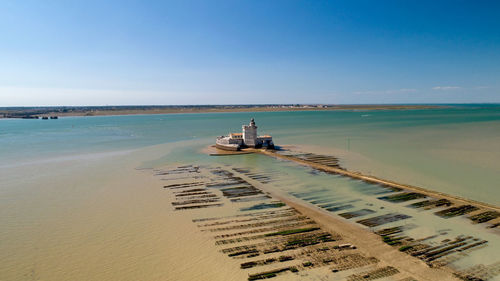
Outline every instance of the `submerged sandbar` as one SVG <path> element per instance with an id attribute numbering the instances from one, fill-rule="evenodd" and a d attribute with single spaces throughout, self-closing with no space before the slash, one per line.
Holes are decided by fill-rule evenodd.
<path id="1" fill-rule="evenodd" d="M 406 198 L 402 198 L 402 200 L 417 199 L 415 196 L 436 198 L 436 201 L 427 201 L 428 205 L 437 204 L 441 203 L 445 200 L 441 205 L 454 206 L 464 206 L 454 212 L 450 212 L 450 216 L 466 214 L 473 211 L 476 215 L 474 221 L 479 223 L 489 221 L 496 223 L 500 222 L 500 207 L 494 205 L 465 198 L 431 190 L 424 188 L 383 179 L 373 176 L 347 170 L 340 166 L 334 156 L 321 155 L 305 152 L 295 152 L 288 149 L 275 150 L 271 149 L 245 148 L 240 151 L 229 151 L 218 149 L 213 146 L 211 146 L 203 150 L 213 156 L 226 155 L 233 155 L 255 153 L 291 161 L 314 168 L 318 170 L 330 173 L 337 174 L 364 181 L 370 183 L 377 184 L 394 188 L 401 190 L 415 192 L 411 194 L 408 194 Z M 447 213 L 442 213 L 443 216 L 447 216 Z M 480 215 L 483 211 L 485 215 Z"/>
<path id="2" fill-rule="evenodd" d="M 362 181 L 387 190 L 386 192 L 379 192 L 376 199 L 390 203 L 400 203 L 407 208 L 409 213 L 416 213 L 408 209 L 432 210 L 429 216 L 435 215 L 437 220 L 458 217 L 462 216 L 474 224 L 480 224 L 489 228 L 495 233 L 500 225 L 500 212 L 497 206 L 429 190 L 422 188 L 395 182 L 347 170 L 340 166 L 338 159 L 333 156 L 294 151 L 288 148 L 279 150 L 247 148 L 246 152 L 256 153 L 288 161 L 292 161 L 325 173 L 339 175 Z M 396 212 L 377 214 L 369 207 L 361 209 L 354 211 L 355 207 L 348 201 L 333 203 L 328 203 L 329 200 L 321 200 L 321 197 L 311 197 L 310 192 L 289 193 L 298 198 L 297 204 L 301 205 L 303 200 L 323 209 L 330 217 L 332 212 L 346 219 L 351 219 L 362 226 L 378 229 L 369 231 L 381 238 L 382 242 L 410 256 L 415 257 L 425 262 L 429 267 L 442 267 L 458 259 L 457 254 L 467 256 L 469 252 L 481 249 L 488 245 L 489 240 L 497 242 L 493 236 L 486 239 L 473 236 L 459 235 L 445 240 L 430 242 L 441 235 L 447 235 L 447 230 L 438 230 L 436 234 L 420 238 L 416 240 L 407 235 L 407 231 L 415 227 L 410 225 L 396 226 L 393 222 L 403 221 L 413 217 L 406 214 L 404 210 L 400 209 L 403 213 Z M 496 275 L 498 267 L 495 263 L 490 265 L 478 265 L 462 271 L 453 271 L 458 278 L 466 278 L 475 271 L 477 266 L 485 267 L 478 276 L 485 276 Z M 303 206 L 317 212 L 316 208 L 312 208 L 307 204 Z M 359 217 L 370 216 L 371 213 L 376 215 L 367 218 L 355 219 Z M 284 201 L 291 200 L 286 197 L 280 197 Z M 388 225 L 391 227 L 377 228 L 382 225 Z M 425 221 L 421 226 L 425 228 Z M 262 182 L 261 178 L 256 179 Z"/>
<path id="3" fill-rule="evenodd" d="M 394 278 L 401 280 L 455 280 L 450 269 L 445 267 L 433 268 L 385 244 L 377 235 L 336 218 L 320 210 L 313 209 L 297 200 L 293 200 L 274 192 L 261 183 L 272 177 L 268 174 L 257 174 L 243 168 L 230 167 L 186 165 L 155 170 L 155 174 L 165 182 L 164 188 L 173 196 L 171 202 L 174 212 L 186 212 L 201 231 L 212 239 L 220 253 L 227 256 L 229 260 L 238 261 L 240 270 L 246 273 L 248 280 L 257 280 L 286 275 L 288 280 L 305 280 L 332 275 L 343 280 L 357 280 L 367 275 Z M 178 177 L 189 175 L 194 178 L 184 177 L 181 181 Z M 184 193 L 190 196 L 188 201 Z"/>

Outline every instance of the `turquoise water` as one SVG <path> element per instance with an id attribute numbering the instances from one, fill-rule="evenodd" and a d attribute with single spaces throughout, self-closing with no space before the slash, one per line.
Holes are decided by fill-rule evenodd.
<path id="1" fill-rule="evenodd" d="M 382 139 L 384 134 L 410 130 L 422 131 L 426 128 L 436 128 L 440 126 L 455 126 L 475 124 L 480 125 L 486 122 L 500 122 L 500 106 L 492 105 L 489 106 L 463 106 L 444 109 L 385 111 L 321 111 L 233 113 L 187 114 L 86 117 L 68 117 L 55 120 L 40 120 L 6 119 L 0 120 L 0 153 L 4 156 L 16 155 L 18 159 L 21 152 L 29 158 L 45 155 L 110 150 L 126 148 L 136 148 L 154 144 L 202 138 L 213 138 L 218 135 L 240 130 L 242 123 L 247 123 L 249 118 L 256 117 L 261 133 L 272 133 L 277 140 L 286 140 L 301 139 L 310 134 L 309 144 L 337 144 L 342 148 L 347 148 L 347 137 L 351 139 L 351 149 L 378 134 Z M 418 142 L 400 144 L 410 148 L 419 146 Z"/>
<path id="2" fill-rule="evenodd" d="M 439 109 L 394 111 L 334 111 L 186 114 L 60 118 L 56 120 L 0 120 L 0 238 L 7 243 L 0 244 L 0 273 L 16 276 L 19 271 L 25 274 L 12 280 L 33 280 L 37 273 L 49 280 L 66 280 L 75 273 L 60 264 L 71 267 L 89 280 L 133 280 L 136 273 L 151 277 L 165 269 L 165 263 L 158 268 L 145 270 L 151 263 L 160 262 L 165 252 L 147 259 L 156 247 L 155 233 L 162 237 L 171 229 L 164 217 L 168 199 L 157 194 L 158 187 L 149 174 L 137 179 L 131 169 L 173 164 L 224 165 L 228 168 L 237 167 L 270 176 L 271 180 L 266 187 L 324 209 L 336 216 L 342 213 L 369 209 L 375 212 L 345 221 L 356 223 L 358 219 L 396 213 L 407 214 L 410 218 L 370 228 L 375 231 L 385 227 L 400 226 L 408 227 L 403 233 L 415 239 L 437 236 L 427 242 L 431 245 L 439 245 L 441 241 L 463 235 L 489 241 L 487 246 L 458 257 L 452 256 L 446 261 L 459 270 L 480 264 L 489 265 L 500 260 L 498 232 L 481 224 L 474 225 L 464 217 L 442 219 L 433 214 L 436 210 L 413 209 L 406 206 L 414 201 L 394 203 L 377 199 L 385 192 L 383 188 L 347 178 L 321 173 L 297 164 L 260 155 L 244 155 L 224 157 L 214 157 L 202 152 L 217 136 L 241 130 L 241 125 L 255 117 L 260 133 L 272 134 L 277 145 L 296 145 L 294 149 L 338 156 L 345 167 L 393 180 L 500 205 L 500 163 L 500 105 L 481 106 L 471 105 Z M 114 263 L 125 265 L 129 272 L 117 270 Z M 154 232 L 150 221 L 155 217 L 158 221 Z M 128 238 L 115 244 L 116 237 Z M 101 268 L 104 261 L 114 265 Z M 92 261 L 99 263 L 81 266 Z M 135 248 L 137 254 L 128 254 Z M 490 280 L 500 280 L 499 275 Z"/>
<path id="3" fill-rule="evenodd" d="M 500 176 L 500 105 L 468 105 L 439 109 L 388 111 L 322 111 L 186 114 L 86 117 L 69 117 L 56 120 L 0 120 L 0 166 L 17 165 L 27 162 L 86 154 L 135 149 L 168 142 L 185 142 L 187 151 L 195 152 L 198 148 L 212 143 L 216 136 L 240 130 L 242 124 L 255 117 L 261 133 L 272 134 L 277 144 L 290 144 L 315 146 L 325 152 L 341 156 L 346 167 L 378 176 L 495 204 L 500 204 L 497 188 Z M 177 157 L 189 157 L 186 153 Z"/>

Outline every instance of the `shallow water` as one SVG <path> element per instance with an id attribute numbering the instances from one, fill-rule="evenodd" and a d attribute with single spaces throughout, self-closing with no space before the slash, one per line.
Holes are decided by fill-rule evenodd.
<path id="1" fill-rule="evenodd" d="M 165 268 L 157 261 L 170 262 L 172 257 L 156 248 L 167 250 L 175 243 L 163 237 L 172 227 L 162 211 L 167 207 L 146 178 L 132 179 L 134 168 L 158 167 L 165 164 L 186 163 L 225 164 L 235 167 L 244 167 L 260 173 L 273 171 L 269 185 L 281 192 L 306 199 L 313 205 L 332 204 L 350 207 L 331 215 L 370 207 L 377 212 L 358 219 L 394 212 L 409 214 L 412 218 L 382 226 L 418 225 L 404 233 L 416 238 L 428 236 L 447 228 L 447 233 L 439 236 L 439 240 L 461 234 L 470 235 L 490 241 L 487 248 L 471 252 L 468 257 L 452 262 L 459 269 L 473 264 L 497 261 L 500 248 L 498 235 L 462 218 L 443 220 L 433 215 L 431 211 L 420 211 L 406 207 L 409 203 L 396 204 L 377 199 L 380 188 L 353 180 L 315 172 L 305 167 L 259 155 L 246 155 L 214 158 L 199 152 L 213 142 L 215 136 L 238 130 L 254 116 L 261 132 L 273 135 L 276 143 L 302 146 L 304 150 L 340 156 L 345 167 L 385 178 L 494 204 L 500 205 L 500 163 L 500 106 L 462 106 L 444 109 L 396 111 L 349 111 L 187 114 L 61 118 L 57 120 L 0 120 L 0 274 L 14 280 L 67 280 L 69 276 L 93 280 L 135 280 L 140 277 L 152 280 L 169 280 L 168 269 L 180 276 L 187 274 L 179 269 Z"/>
<path id="2" fill-rule="evenodd" d="M 472 265 L 481 264 L 489 265 L 500 261 L 500 244 L 499 233 L 486 228 L 481 224 L 472 225 L 469 220 L 462 217 L 446 219 L 438 217 L 434 213 L 447 207 L 440 207 L 429 210 L 418 209 L 407 207 L 412 203 L 422 201 L 429 198 L 418 199 L 397 203 L 381 200 L 381 197 L 398 193 L 389 191 L 381 186 L 367 183 L 345 177 L 318 172 L 314 172 L 308 167 L 277 160 L 261 155 L 245 155 L 237 157 L 246 158 L 256 158 L 252 160 L 239 159 L 239 164 L 232 164 L 251 169 L 252 173 L 272 174 L 272 181 L 266 184 L 279 191 L 308 202 L 312 206 L 325 209 L 333 215 L 337 215 L 363 209 L 368 209 L 373 212 L 357 217 L 345 220 L 372 231 L 377 231 L 387 228 L 400 226 L 406 228 L 401 235 L 417 239 L 422 239 L 431 236 L 436 236 L 424 241 L 431 246 L 439 246 L 444 239 L 453 240 L 460 236 L 470 236 L 479 241 L 485 240 L 489 242 L 486 247 L 472 250 L 464 254 L 452 254 L 446 260 L 450 266 L 460 270 L 466 269 Z M 358 221 L 387 214 L 403 214 L 410 217 L 389 223 L 384 223 L 378 226 L 369 227 L 362 225 Z M 251 161 L 253 165 L 247 165 Z"/>
<path id="3" fill-rule="evenodd" d="M 272 134 L 277 144 L 289 144 L 313 146 L 320 151 L 341 156 L 346 167 L 381 177 L 498 205 L 500 201 L 498 185 L 500 180 L 500 106 L 464 106 L 441 109 L 390 111 L 331 111 L 191 114 L 88 117 L 71 117 L 54 120 L 0 120 L 0 166 L 16 164 L 81 154 L 133 149 L 161 143 L 194 140 L 203 145 L 211 144 L 216 136 L 226 134 L 231 131 L 240 131 L 241 125 L 252 117 L 256 118 L 260 132 Z M 189 156 L 180 154 L 180 158 Z"/>

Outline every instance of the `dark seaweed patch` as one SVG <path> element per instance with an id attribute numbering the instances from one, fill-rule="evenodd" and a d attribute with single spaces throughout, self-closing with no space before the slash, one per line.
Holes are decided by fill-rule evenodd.
<path id="1" fill-rule="evenodd" d="M 391 195 L 387 196 L 379 197 L 378 199 L 395 203 L 404 202 L 412 200 L 421 198 L 425 198 L 426 196 L 423 194 L 418 193 L 414 192 L 407 192 L 409 193 L 404 193 Z"/>
<path id="2" fill-rule="evenodd" d="M 376 212 L 370 209 L 362 209 L 360 210 L 349 212 L 339 214 L 339 216 L 341 216 L 347 219 L 353 218 L 356 217 L 362 216 L 374 213 Z"/>
<path id="3" fill-rule="evenodd" d="M 411 216 L 403 214 L 391 213 L 392 214 L 388 214 L 374 217 L 357 221 L 357 222 L 366 226 L 373 227 L 392 222 L 405 219 L 411 218 Z"/>
<path id="4" fill-rule="evenodd" d="M 476 207 L 471 205 L 462 205 L 460 206 L 451 208 L 436 212 L 435 214 L 439 216 L 444 218 L 448 218 L 463 215 L 480 209 Z"/>

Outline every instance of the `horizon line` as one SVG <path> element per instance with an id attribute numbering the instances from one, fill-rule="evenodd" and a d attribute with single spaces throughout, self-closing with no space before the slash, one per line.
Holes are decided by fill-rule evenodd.
<path id="1" fill-rule="evenodd" d="M 289 103 L 243 104 L 124 104 L 120 105 L 118 104 L 96 105 L 29 105 L 7 106 L 0 106 L 1 109 L 8 108 L 47 108 L 66 107 L 70 108 L 87 107 L 205 107 L 228 106 L 254 106 L 258 107 L 273 106 L 344 106 L 387 106 L 410 105 L 500 105 L 500 102 L 478 102 L 456 103 L 450 103 Z"/>

